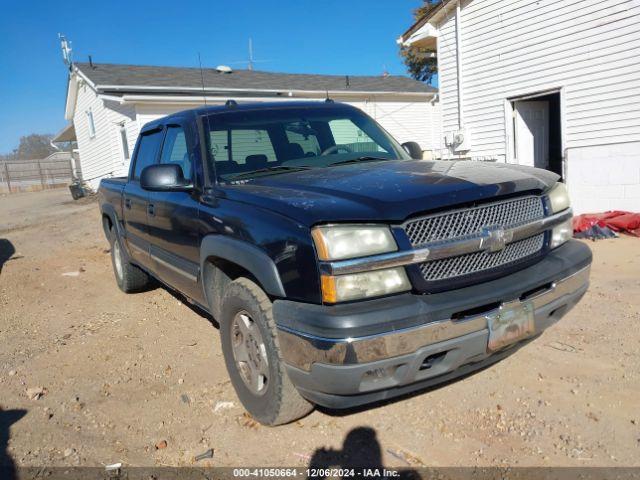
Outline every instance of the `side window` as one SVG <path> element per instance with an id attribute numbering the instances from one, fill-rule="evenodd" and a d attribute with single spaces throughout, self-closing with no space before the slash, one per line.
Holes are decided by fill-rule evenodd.
<path id="1" fill-rule="evenodd" d="M 134 169 L 133 179 L 138 180 L 141 172 L 145 167 L 153 164 L 156 162 L 157 154 L 162 138 L 162 130 L 158 130 L 150 133 L 143 134 L 140 139 L 140 141 L 136 155 Z"/>
<path id="2" fill-rule="evenodd" d="M 90 109 L 86 111 L 87 120 L 88 124 L 89 138 L 94 138 L 96 134 L 95 124 L 94 119 L 93 113 L 91 109 Z"/>
<path id="3" fill-rule="evenodd" d="M 210 131 L 210 142 L 211 154 L 216 161 L 229 161 L 228 144 L 228 134 L 227 130 L 217 130 L 215 131 Z"/>
<path id="4" fill-rule="evenodd" d="M 266 161 L 276 161 L 276 156 L 267 130 L 248 130 L 240 129 L 238 130 L 232 130 L 231 134 L 232 152 L 232 159 L 239 164 L 245 164 L 247 157 L 260 155 L 266 157 Z"/>
<path id="5" fill-rule="evenodd" d="M 124 124 L 120 124 L 118 128 L 119 133 L 120 137 L 123 157 L 126 163 L 130 160 L 128 141 L 126 128 Z"/>
<path id="6" fill-rule="evenodd" d="M 329 126 L 335 141 L 336 145 L 345 145 L 355 152 L 386 151 L 380 146 L 355 124 L 350 119 L 337 119 L 329 121 Z"/>
<path id="7" fill-rule="evenodd" d="M 161 156 L 160 163 L 165 164 L 173 163 L 181 166 L 185 179 L 191 180 L 191 161 L 188 152 L 185 133 L 182 127 L 176 126 L 170 126 L 167 130 Z"/>

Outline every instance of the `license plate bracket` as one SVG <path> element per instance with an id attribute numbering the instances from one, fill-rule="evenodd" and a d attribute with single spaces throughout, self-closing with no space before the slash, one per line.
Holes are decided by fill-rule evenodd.
<path id="1" fill-rule="evenodd" d="M 487 316 L 487 323 L 489 332 L 488 347 L 488 351 L 493 352 L 500 350 L 518 341 L 531 336 L 535 333 L 535 322 L 533 305 L 529 302 L 521 302 L 517 300 L 515 301 L 502 304 L 498 309 Z"/>

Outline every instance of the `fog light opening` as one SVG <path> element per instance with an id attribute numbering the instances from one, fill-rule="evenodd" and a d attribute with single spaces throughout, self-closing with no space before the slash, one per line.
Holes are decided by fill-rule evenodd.
<path id="1" fill-rule="evenodd" d="M 431 368 L 439 363 L 444 359 L 448 352 L 449 351 L 440 352 L 427 356 L 423 361 L 420 367 L 420 370 L 426 370 Z"/>

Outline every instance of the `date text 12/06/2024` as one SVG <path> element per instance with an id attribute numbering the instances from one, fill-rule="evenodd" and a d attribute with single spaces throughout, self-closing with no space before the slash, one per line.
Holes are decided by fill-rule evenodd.
<path id="1" fill-rule="evenodd" d="M 400 477 L 400 473 L 398 470 L 383 468 L 240 468 L 238 469 L 233 469 L 233 477 L 238 478 L 248 478 L 253 477 L 262 478 L 266 477 L 273 478 L 294 478 L 298 477 L 311 478 L 388 478 Z"/>

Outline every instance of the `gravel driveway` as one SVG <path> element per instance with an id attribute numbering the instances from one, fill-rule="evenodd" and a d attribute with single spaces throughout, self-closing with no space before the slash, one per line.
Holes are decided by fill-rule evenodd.
<path id="1" fill-rule="evenodd" d="M 391 467 L 483 465 L 640 466 L 640 239 L 625 237 L 591 244 L 594 254 L 591 289 L 576 309 L 533 343 L 497 365 L 448 386 L 351 412 L 317 411 L 297 423 L 275 428 L 262 427 L 244 414 L 226 375 L 215 321 L 184 304 L 180 297 L 162 288 L 129 296 L 118 291 L 112 274 L 107 242 L 102 235 L 97 205 L 91 201 L 73 202 L 67 190 L 0 196 L 0 459 L 24 466 L 65 465 L 194 465 L 194 456 L 213 448 L 214 457 L 197 462 L 198 466 L 304 466 L 310 462 L 339 464 L 379 456 L 383 465 Z"/>

